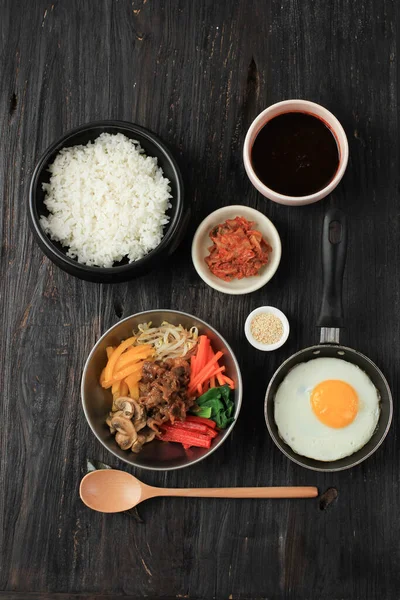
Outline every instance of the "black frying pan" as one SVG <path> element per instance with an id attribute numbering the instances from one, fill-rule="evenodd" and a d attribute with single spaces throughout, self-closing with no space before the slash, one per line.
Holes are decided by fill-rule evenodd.
<path id="1" fill-rule="evenodd" d="M 346 258 L 347 236 L 347 226 L 344 214 L 336 209 L 330 209 L 325 217 L 323 227 L 322 251 L 323 273 L 323 297 L 318 326 L 322 328 L 320 344 L 299 351 L 284 362 L 273 375 L 267 390 L 265 400 L 265 417 L 268 429 L 274 442 L 287 457 L 299 465 L 313 470 L 333 472 L 350 468 L 360 463 L 370 456 L 380 446 L 387 434 L 392 420 L 393 405 L 391 392 L 387 382 L 381 371 L 369 358 L 357 351 L 339 344 L 339 332 L 343 325 L 342 284 Z M 377 429 L 365 446 L 350 456 L 336 461 L 325 462 L 312 459 L 297 454 L 280 438 L 274 418 L 274 400 L 277 389 L 290 370 L 300 363 L 319 357 L 334 357 L 355 364 L 367 374 L 379 392 L 381 401 L 381 411 Z"/>

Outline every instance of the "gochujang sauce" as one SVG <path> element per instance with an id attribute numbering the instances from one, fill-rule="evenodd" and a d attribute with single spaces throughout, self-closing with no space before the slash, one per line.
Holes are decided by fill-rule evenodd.
<path id="1" fill-rule="evenodd" d="M 296 112 L 289 112 L 277 116 L 272 119 L 261 129 L 256 138 L 251 153 L 252 166 L 258 178 L 270 189 L 281 194 L 297 197 L 304 196 L 318 192 L 329 184 L 336 174 L 339 164 L 339 152 L 335 137 L 329 128 L 322 120 L 308 113 Z"/>

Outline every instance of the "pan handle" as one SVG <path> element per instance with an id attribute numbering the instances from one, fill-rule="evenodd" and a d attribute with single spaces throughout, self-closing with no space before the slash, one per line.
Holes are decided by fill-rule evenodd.
<path id="1" fill-rule="evenodd" d="M 327 329 L 335 329 L 343 327 L 342 285 L 346 259 L 347 243 L 347 221 L 343 211 L 333 208 L 326 213 L 323 224 L 322 249 L 323 281 L 323 296 L 319 318 L 317 323 L 319 327 L 326 328 L 322 332 L 321 338 L 333 338 L 339 342 L 338 331 L 335 336 L 332 332 L 328 333 Z"/>

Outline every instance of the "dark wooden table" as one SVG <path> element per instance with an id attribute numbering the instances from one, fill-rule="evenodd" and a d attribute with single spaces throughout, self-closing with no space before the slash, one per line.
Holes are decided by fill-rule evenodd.
<path id="1" fill-rule="evenodd" d="M 321 294 L 320 239 L 323 214 L 331 204 L 344 208 L 350 219 L 350 238 L 344 288 L 346 319 L 343 342 L 364 352 L 384 370 L 397 401 L 400 357 L 400 251 L 398 83 L 397 51 L 400 6 L 393 0 L 339 0 L 333 3 L 310 0 L 163 1 L 159 0 L 2 0 L 0 7 L 1 91 L 0 95 L 1 271 L 0 306 L 1 331 L 0 540 L 1 544 L 0 597 L 15 600 L 45 598 L 229 598 L 395 599 L 400 597 L 399 447 L 396 443 L 398 412 L 385 444 L 368 461 L 350 471 L 329 475 L 314 473 L 290 463 L 272 443 L 264 424 L 263 399 L 268 380 L 281 361 L 295 350 L 318 341 L 316 322 Z M 197 500 L 171 499 L 150 501 L 140 508 L 143 525 L 124 515 L 104 516 L 87 510 L 78 498 L 78 487 L 88 456 L 121 468 L 126 467 L 105 451 L 88 429 L 80 403 L 80 379 L 85 358 L 101 333 L 124 316 L 155 307 L 179 309 L 196 314 L 220 330 L 234 348 L 242 368 L 245 390 L 242 412 L 232 435 L 220 450 L 194 468 L 165 474 L 136 471 L 149 484 L 177 486 L 316 484 L 322 492 L 333 485 L 338 491 L 338 500 L 322 511 L 318 501 Z M 130 283 L 111 286 L 91 284 L 67 276 L 41 254 L 27 226 L 27 199 L 30 177 L 40 153 L 63 132 L 80 124 L 105 117 L 133 121 L 156 131 L 172 149 L 182 169 L 192 218 L 186 239 L 167 267 Z M 311 206 L 294 209 L 266 202 L 251 186 L 245 174 L 241 155 L 245 133 L 253 118 L 270 103 L 297 96 L 321 103 L 338 115 L 349 136 L 350 158 L 347 173 L 333 197 Z M 278 273 L 264 289 L 244 297 L 225 296 L 212 290 L 199 279 L 190 261 L 190 242 L 196 226 L 213 208 L 240 202 L 261 210 L 275 222 L 283 241 L 283 257 Z M 291 338 L 279 352 L 260 354 L 246 343 L 242 329 L 247 314 L 262 303 L 280 306 L 292 324 Z"/>

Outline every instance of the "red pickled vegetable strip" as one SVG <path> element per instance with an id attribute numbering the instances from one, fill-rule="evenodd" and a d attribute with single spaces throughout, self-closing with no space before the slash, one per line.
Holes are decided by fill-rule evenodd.
<path id="1" fill-rule="evenodd" d="M 201 423 L 181 421 L 176 421 L 172 424 L 168 423 L 164 425 L 170 426 L 174 429 L 191 432 L 196 432 L 201 433 L 208 436 L 212 438 L 216 437 L 219 433 L 212 428 L 207 425 Z"/>
<path id="2" fill-rule="evenodd" d="M 182 444 L 194 446 L 199 447 L 209 448 L 211 445 L 211 437 L 200 433 L 181 430 L 175 429 L 169 426 L 163 426 L 163 432 L 159 439 L 163 441 L 177 442 Z"/>
<path id="3" fill-rule="evenodd" d="M 216 437 L 217 437 L 218 433 L 216 430 L 209 428 L 207 428 L 206 436 L 207 434 L 212 439 Z"/>
<path id="4" fill-rule="evenodd" d="M 216 427 L 216 422 L 212 420 L 207 418 L 194 415 L 187 415 L 186 418 L 185 423 L 188 422 L 200 423 L 212 428 L 213 429 L 217 428 Z"/>
<path id="5" fill-rule="evenodd" d="M 170 426 L 174 429 L 181 429 L 189 431 L 196 431 L 200 433 L 206 434 L 209 427 L 205 424 L 193 422 L 180 421 L 176 421 L 172 424 L 169 423 L 162 426 L 165 427 L 166 425 Z"/>

